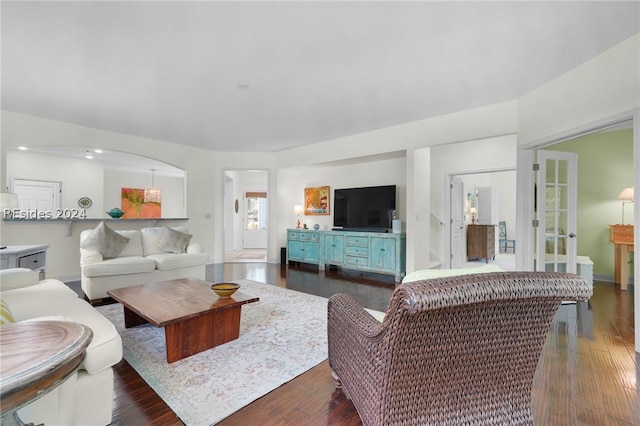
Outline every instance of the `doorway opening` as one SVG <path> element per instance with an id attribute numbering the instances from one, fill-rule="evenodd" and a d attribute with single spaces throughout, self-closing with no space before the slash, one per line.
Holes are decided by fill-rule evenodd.
<path id="1" fill-rule="evenodd" d="M 266 262 L 269 233 L 269 211 L 268 172 L 257 170 L 226 170 L 224 176 L 224 263 L 243 263 Z"/>
<path id="2" fill-rule="evenodd" d="M 445 269 L 478 267 L 488 263 L 497 265 L 506 270 L 515 270 L 515 248 L 506 250 L 501 249 L 500 225 L 504 223 L 506 235 L 511 240 L 515 239 L 516 223 L 516 170 L 511 168 L 503 169 L 478 170 L 450 173 L 445 180 L 447 186 L 445 193 L 445 245 L 448 249 L 448 261 L 444 264 Z M 475 224 L 493 226 L 492 241 L 486 241 L 491 247 L 493 254 L 486 257 L 479 258 L 467 256 L 468 238 L 468 227 Z M 490 194 L 488 198 L 479 194 Z M 483 201 L 489 199 L 488 204 Z"/>

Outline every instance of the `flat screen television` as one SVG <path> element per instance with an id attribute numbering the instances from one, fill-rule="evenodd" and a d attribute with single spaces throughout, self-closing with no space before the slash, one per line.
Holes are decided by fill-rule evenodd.
<path id="1" fill-rule="evenodd" d="M 386 231 L 392 227 L 393 214 L 396 209 L 396 185 L 388 185 L 384 186 L 378 186 L 357 188 L 337 189 L 334 190 L 334 229 L 373 231 Z"/>

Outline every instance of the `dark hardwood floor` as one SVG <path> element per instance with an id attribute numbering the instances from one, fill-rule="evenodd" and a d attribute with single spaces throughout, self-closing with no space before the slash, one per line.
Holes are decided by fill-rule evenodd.
<path id="1" fill-rule="evenodd" d="M 594 295 L 590 301 L 561 307 L 550 330 L 537 372 L 533 390 L 534 417 L 538 425 L 640 425 L 640 399 L 637 389 L 637 381 L 640 371 L 637 364 L 638 356 L 634 351 L 633 306 L 633 291 L 623 292 L 614 284 L 597 282 L 594 287 Z M 326 361 L 240 410 L 218 424 L 223 425 L 360 425 L 360 420 L 351 402 L 334 385 Z M 336 274 L 328 271 L 326 275 L 316 271 L 261 263 L 214 264 L 208 266 L 207 280 L 213 282 L 245 278 L 327 297 L 336 292 L 350 293 L 362 306 L 385 311 L 393 289 L 393 280 L 386 277 Z M 112 425 L 183 425 L 172 411 L 139 376 L 124 359 L 115 369 L 115 393 Z"/>

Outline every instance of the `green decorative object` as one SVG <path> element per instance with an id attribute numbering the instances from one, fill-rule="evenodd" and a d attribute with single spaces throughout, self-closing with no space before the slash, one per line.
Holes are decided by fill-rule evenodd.
<path id="1" fill-rule="evenodd" d="M 124 211 L 117 207 L 116 207 L 106 212 L 112 219 L 120 219 L 125 213 Z"/>

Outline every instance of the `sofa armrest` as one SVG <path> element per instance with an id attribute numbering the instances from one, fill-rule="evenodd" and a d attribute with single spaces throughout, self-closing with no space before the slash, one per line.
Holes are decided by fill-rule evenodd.
<path id="1" fill-rule="evenodd" d="M 8 290 L 26 287 L 37 284 L 39 281 L 39 271 L 34 271 L 27 268 L 12 268 L 10 269 L 0 270 L 0 290 Z"/>
<path id="2" fill-rule="evenodd" d="M 101 262 L 104 260 L 102 254 L 98 252 L 84 249 L 80 249 L 80 263 L 81 267 L 85 265 L 90 264 Z"/>
<path id="3" fill-rule="evenodd" d="M 203 253 L 203 249 L 201 244 L 197 243 L 192 243 L 187 246 L 186 251 L 188 253 Z"/>
<path id="4" fill-rule="evenodd" d="M 335 294 L 329 298 L 328 307 L 328 358 L 333 377 L 339 382 L 352 394 L 356 388 L 358 395 L 362 395 L 364 400 L 372 401 L 380 396 L 380 387 L 387 365 L 385 349 L 388 331 L 384 323 L 380 322 L 362 307 L 351 297 L 345 294 Z M 361 376 L 370 377 L 363 386 L 358 383 Z"/>

